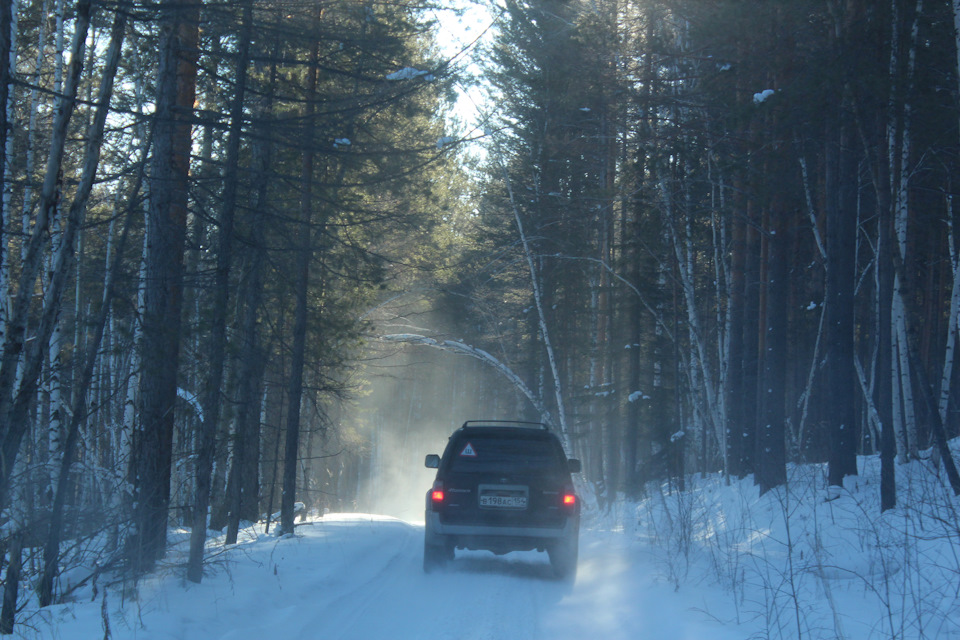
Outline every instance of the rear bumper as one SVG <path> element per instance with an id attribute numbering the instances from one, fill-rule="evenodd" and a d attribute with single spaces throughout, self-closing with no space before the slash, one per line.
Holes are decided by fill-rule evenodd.
<path id="1" fill-rule="evenodd" d="M 500 553 L 516 550 L 544 549 L 561 540 L 567 540 L 578 535 L 579 525 L 579 517 L 568 517 L 562 527 L 495 526 L 474 524 L 445 524 L 441 522 L 439 512 L 426 511 L 425 535 L 427 544 L 441 545 L 445 544 L 457 547 L 478 550 L 489 550 Z"/>

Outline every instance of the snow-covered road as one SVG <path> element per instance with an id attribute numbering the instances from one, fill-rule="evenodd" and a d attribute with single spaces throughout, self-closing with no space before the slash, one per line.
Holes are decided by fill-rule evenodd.
<path id="1" fill-rule="evenodd" d="M 421 569 L 423 527 L 391 518 L 365 515 L 332 515 L 298 527 L 297 538 L 250 537 L 215 561 L 202 585 L 184 584 L 177 569 L 142 585 L 136 603 L 111 600 L 109 622 L 113 639 L 215 640 L 412 639 L 450 640 L 609 639 L 704 640 L 744 639 L 745 629 L 717 622 L 712 616 L 728 621 L 731 615 L 720 615 L 704 600 L 704 590 L 675 592 L 670 582 L 657 579 L 656 558 L 624 534 L 584 530 L 581 539 L 581 560 L 577 582 L 569 584 L 553 579 L 546 554 L 534 552 L 497 556 L 484 552 L 457 552 L 457 559 L 445 570 L 426 576 Z M 54 629 L 60 638 L 103 637 L 101 602 L 53 607 Z"/>

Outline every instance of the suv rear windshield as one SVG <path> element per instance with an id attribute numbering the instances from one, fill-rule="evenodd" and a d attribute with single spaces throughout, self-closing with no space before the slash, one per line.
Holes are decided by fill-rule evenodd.
<path id="1" fill-rule="evenodd" d="M 563 461 L 560 448 L 553 440 L 538 438 L 508 438 L 477 435 L 461 438 L 450 445 L 448 467 L 452 472 L 465 473 L 516 469 L 535 472 L 562 469 Z"/>

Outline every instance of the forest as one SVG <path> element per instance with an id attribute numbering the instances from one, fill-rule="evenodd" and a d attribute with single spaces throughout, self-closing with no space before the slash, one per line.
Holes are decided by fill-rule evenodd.
<path id="1" fill-rule="evenodd" d="M 4 595 L 0 633 L 10 633 L 27 588 L 46 606 L 70 596 L 62 575 L 96 548 L 96 570 L 143 576 L 163 559 L 170 526 L 191 531 L 187 580 L 201 582 L 207 531 L 222 531 L 234 542 L 242 523 L 263 520 L 287 535 L 305 510 L 348 510 L 364 499 L 385 462 L 385 443 L 399 437 L 415 449 L 420 426 L 445 434 L 470 417 L 544 421 L 559 433 L 600 503 L 642 496 L 653 482 L 683 488 L 691 473 L 720 472 L 729 480 L 752 477 L 762 493 L 786 483 L 789 464 L 824 464 L 826 497 L 857 471 L 857 455 L 880 457 L 883 510 L 896 506 L 896 466 L 931 459 L 959 494 L 960 480 L 947 441 L 960 432 L 960 373 L 954 365 L 960 308 L 960 215 L 954 203 L 960 138 L 960 0 L 476 0 L 491 20 L 458 52 L 441 46 L 437 16 L 459 8 L 436 2 L 239 0 L 0 0 L 0 171 L 3 175 L 0 262 L 0 535 Z M 454 107 L 471 85 L 486 94 L 475 122 L 459 117 Z"/>

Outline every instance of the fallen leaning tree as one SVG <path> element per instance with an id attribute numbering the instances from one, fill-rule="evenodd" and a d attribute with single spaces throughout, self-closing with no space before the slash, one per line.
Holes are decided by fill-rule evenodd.
<path id="1" fill-rule="evenodd" d="M 486 351 L 455 340 L 437 340 L 426 336 L 415 334 L 390 334 L 381 336 L 380 341 L 425 346 L 475 358 L 491 367 L 506 379 L 528 399 L 540 417 L 541 421 L 549 426 L 553 426 L 550 414 L 539 397 L 535 395 L 517 374 L 508 366 Z M 565 447 L 569 447 L 568 435 L 561 429 L 560 437 Z"/>

